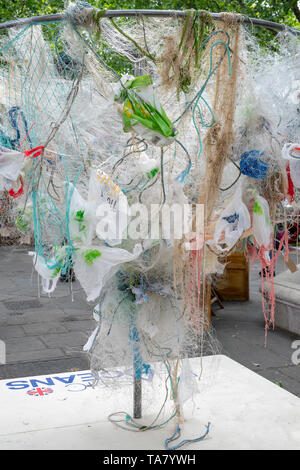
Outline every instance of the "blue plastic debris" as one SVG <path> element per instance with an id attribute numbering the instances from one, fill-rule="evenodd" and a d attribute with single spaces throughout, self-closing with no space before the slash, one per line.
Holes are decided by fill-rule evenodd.
<path id="1" fill-rule="evenodd" d="M 240 169 L 241 173 L 247 176 L 258 179 L 264 179 L 266 175 L 268 164 L 261 160 L 259 157 L 264 155 L 264 152 L 256 150 L 251 150 L 242 154 L 240 162 Z"/>

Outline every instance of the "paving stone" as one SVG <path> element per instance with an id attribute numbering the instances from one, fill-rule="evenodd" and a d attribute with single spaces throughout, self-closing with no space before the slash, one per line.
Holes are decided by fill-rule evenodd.
<path id="1" fill-rule="evenodd" d="M 65 315 L 64 317 L 64 321 L 69 322 L 87 321 L 92 320 L 92 316 L 90 312 L 89 316 L 88 314 L 79 314 L 79 313 L 76 315 Z"/>
<path id="2" fill-rule="evenodd" d="M 63 320 L 64 316 L 63 312 L 55 310 L 49 310 L 45 308 L 43 309 L 35 309 L 31 311 L 26 311 L 22 312 L 18 311 L 11 312 L 4 317 L 3 322 L 7 325 L 28 325 L 36 323 L 59 321 L 59 322 Z"/>
<path id="3" fill-rule="evenodd" d="M 6 306 L 4 302 L 5 301 L 0 301 L 0 315 L 2 312 L 5 313 L 9 312 L 9 310 Z"/>
<path id="4" fill-rule="evenodd" d="M 0 325 L 6 325 L 6 324 L 8 317 L 7 313 L 4 312 L 0 310 Z"/>
<path id="5" fill-rule="evenodd" d="M 29 350 L 21 352 L 14 351 L 14 352 L 7 354 L 6 359 L 7 364 L 12 363 L 17 363 L 15 362 L 21 363 L 31 361 L 39 361 L 47 359 L 61 358 L 64 354 L 62 350 L 58 348 L 54 349 L 34 350 L 29 351 Z M 21 375 L 24 376 L 24 373 Z"/>
<path id="6" fill-rule="evenodd" d="M 4 290 L 2 293 L 0 289 L 0 302 L 2 302 L 4 300 L 11 300 L 15 299 L 15 292 L 8 293 L 8 292 Z M 0 278 L 5 274 L 0 273 Z M 4 308 L 4 305 L 3 306 Z"/>
<path id="7" fill-rule="evenodd" d="M 252 345 L 236 337 L 219 332 L 218 331 L 217 337 L 222 345 L 222 353 L 244 365 L 248 368 L 255 371 L 259 367 L 260 369 L 273 368 L 290 365 L 291 361 L 282 357 L 266 348 Z M 259 366 L 255 365 L 259 363 Z"/>
<path id="8" fill-rule="evenodd" d="M 274 332 L 271 328 L 267 333 L 267 337 L 265 340 L 265 333 L 264 324 L 253 322 L 247 322 L 243 321 L 238 324 L 232 321 L 228 322 L 217 322 L 217 330 L 222 326 L 222 334 L 228 333 L 228 336 L 233 336 L 250 344 L 254 347 L 266 348 L 268 350 L 282 357 L 290 362 L 292 352 L 291 347 L 292 343 L 296 336 L 288 332 L 283 332 L 277 329 Z"/>
<path id="9" fill-rule="evenodd" d="M 37 351 L 42 350 L 46 348 L 45 345 L 39 338 L 35 337 L 24 337 L 22 338 L 12 338 L 8 339 L 5 341 L 7 354 L 9 354 L 30 351 Z"/>
<path id="10" fill-rule="evenodd" d="M 48 321 L 50 322 L 37 323 L 25 324 L 23 327 L 25 331 L 26 334 L 33 336 L 37 335 L 41 335 L 53 333 L 63 333 L 68 331 L 68 330 L 64 324 L 57 321 L 58 322 L 54 322 Z"/>
<path id="11" fill-rule="evenodd" d="M 16 284 L 14 283 L 14 279 L 7 276 L 6 275 L 3 279 L 3 274 L 2 277 L 0 287 L 0 291 L 1 293 L 10 292 L 14 292 L 15 294 L 17 293 L 16 288 Z"/>
<path id="12" fill-rule="evenodd" d="M 65 326 L 64 327 L 70 331 L 80 331 L 85 332 L 92 331 L 96 326 L 96 322 L 93 320 L 83 320 L 75 321 L 77 320 L 73 321 L 69 321 L 61 323 Z"/>
<path id="13" fill-rule="evenodd" d="M 54 334 L 50 334 L 41 336 L 41 338 L 48 348 L 54 348 L 58 347 L 61 348 L 81 346 L 85 344 L 87 335 L 81 332 L 70 332 L 68 333 Z"/>
<path id="14" fill-rule="evenodd" d="M 300 384 L 298 379 L 298 381 L 285 375 L 279 370 L 268 369 L 266 370 L 257 371 L 258 374 L 271 381 L 274 383 L 276 383 L 283 388 L 291 393 L 295 394 L 296 396 L 300 397 Z"/>
<path id="15" fill-rule="evenodd" d="M 82 317 L 85 319 L 92 318 L 92 310 L 94 309 L 84 308 L 86 309 L 68 308 L 64 308 L 64 313 L 69 316 L 73 316 Z"/>
<path id="16" fill-rule="evenodd" d="M 5 379 L 14 378 L 43 375 L 46 374 L 56 374 L 64 372 L 73 371 L 90 370 L 89 358 L 85 354 L 85 357 L 72 357 L 55 359 L 43 360 L 40 359 L 28 362 L 11 364 L 0 365 L 0 380 Z M 53 354 L 54 352 L 59 350 L 52 350 Z"/>
<path id="17" fill-rule="evenodd" d="M 300 392 L 300 363 L 298 366 L 294 365 L 295 366 L 285 367 L 279 368 L 278 371 L 284 375 L 285 375 L 299 382 L 299 394 Z"/>
<path id="18" fill-rule="evenodd" d="M 41 302 L 37 299 L 33 299 L 29 300 L 24 300 L 18 301 L 20 300 L 12 301 L 3 301 L 3 303 L 8 310 L 13 311 L 22 311 L 28 309 L 37 308 L 41 308 L 42 306 Z"/>
<path id="19" fill-rule="evenodd" d="M 10 326 L 18 325 L 22 325 L 26 322 L 23 316 L 23 313 L 19 312 L 11 312 L 11 313 L 6 315 L 4 320 L 3 318 L 2 322 L 0 319 L 0 323 L 3 325 Z M 0 317 L 1 319 L 1 315 L 0 313 Z"/>
<path id="20" fill-rule="evenodd" d="M 10 338 L 14 338 L 23 337 L 25 336 L 25 332 L 24 332 L 23 328 L 17 325 L 15 326 L 1 326 L 0 324 L 0 339 L 4 340 L 4 341 Z"/>

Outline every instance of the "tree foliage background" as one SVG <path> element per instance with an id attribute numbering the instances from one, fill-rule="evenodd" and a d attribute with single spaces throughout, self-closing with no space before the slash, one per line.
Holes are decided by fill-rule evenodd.
<path id="1" fill-rule="evenodd" d="M 198 9 L 207 10 L 213 12 L 223 12 L 227 11 L 239 13 L 254 18 L 264 19 L 283 24 L 300 29 L 300 1 L 294 0 L 233 0 L 229 1 L 211 0 L 113 0 L 109 1 L 101 0 L 89 0 L 90 4 L 100 9 L 160 9 L 175 10 Z M 58 13 L 65 10 L 64 0 L 0 0 L 0 22 L 26 17 Z M 101 51 L 105 59 L 112 66 L 121 72 L 126 70 L 128 67 L 128 63 L 114 54 L 107 57 L 105 51 Z M 267 47 L 276 34 L 274 31 L 267 30 L 263 28 L 255 28 L 257 36 L 261 45 Z"/>
<path id="2" fill-rule="evenodd" d="M 110 9 L 176 9 L 180 10 L 185 9 L 204 9 L 212 12 L 233 11 L 252 17 L 283 23 L 295 27 L 300 27 L 300 10 L 298 0 L 259 0 L 255 1 L 251 0 L 233 0 L 229 1 L 211 0 L 114 0 L 110 1 L 98 0 L 90 0 L 89 3 L 99 8 Z M 1 22 L 17 18 L 54 13 L 60 12 L 64 10 L 64 0 L 0 0 L 0 20 Z"/>

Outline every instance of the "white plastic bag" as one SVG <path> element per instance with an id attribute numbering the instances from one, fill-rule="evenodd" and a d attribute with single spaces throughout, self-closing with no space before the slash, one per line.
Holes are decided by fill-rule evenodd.
<path id="1" fill-rule="evenodd" d="M 121 242 L 128 223 L 130 213 L 127 198 L 119 187 L 119 186 L 114 183 L 107 174 L 100 169 L 91 169 L 89 185 L 89 194 L 88 198 L 90 203 L 94 203 L 96 210 L 95 216 L 97 217 L 98 222 L 96 226 L 96 233 L 99 239 L 104 241 L 111 246 L 119 245 Z"/>
<path id="2" fill-rule="evenodd" d="M 257 244 L 259 247 L 263 246 L 268 249 L 271 241 L 272 225 L 270 219 L 269 206 L 268 202 L 264 198 L 257 194 L 255 197 L 255 200 L 253 210 L 253 221 L 252 219 L 253 234 Z"/>
<path id="3" fill-rule="evenodd" d="M 42 279 L 42 288 L 45 293 L 51 293 L 55 290 L 60 274 L 61 270 L 61 266 L 64 258 L 66 254 L 65 247 L 59 249 L 55 256 L 54 256 L 46 263 L 44 259 L 35 252 L 29 252 L 28 254 L 33 257 L 33 264 L 36 270 Z M 58 261 L 60 262 L 58 266 Z"/>
<path id="4" fill-rule="evenodd" d="M 136 245 L 133 254 L 123 249 L 104 246 L 88 246 L 77 249 L 74 254 L 74 269 L 76 277 L 85 291 L 87 296 L 87 301 L 94 301 L 100 294 L 105 280 L 112 276 L 119 265 L 126 262 L 132 261 L 138 257 L 142 251 L 142 248 L 140 244 Z"/>
<path id="5" fill-rule="evenodd" d="M 93 317 L 97 324 L 96 328 L 93 331 L 89 337 L 87 341 L 83 347 L 83 350 L 89 352 L 92 348 L 97 335 L 100 329 L 101 325 L 101 314 L 100 305 L 99 303 L 94 307 L 93 312 Z"/>
<path id="6" fill-rule="evenodd" d="M 91 243 L 95 233 L 96 217 L 96 204 L 92 202 L 89 202 L 83 199 L 75 187 L 71 183 L 69 186 L 69 190 L 71 194 L 71 198 L 69 214 L 69 229 L 70 235 L 72 242 L 76 243 L 80 243 L 89 244 Z"/>
<path id="7" fill-rule="evenodd" d="M 0 191 L 3 191 L 5 189 L 9 190 L 17 180 L 21 172 L 24 162 L 25 157 L 24 153 L 8 149 L 6 147 L 0 146 Z"/>
<path id="8" fill-rule="evenodd" d="M 147 174 L 148 173 L 152 172 L 154 170 L 158 169 L 159 164 L 157 160 L 153 158 L 151 158 L 144 152 L 143 152 L 137 161 L 139 167 L 142 172 Z"/>
<path id="9" fill-rule="evenodd" d="M 217 222 L 216 223 L 214 235 L 214 243 L 220 251 L 228 251 L 235 245 L 243 233 L 245 231 L 249 229 L 251 225 L 250 216 L 248 209 L 242 200 L 242 190 L 240 185 L 234 195 L 232 200 L 222 213 Z"/>
<path id="10" fill-rule="evenodd" d="M 293 184 L 296 188 L 300 188 L 300 144 L 294 143 L 286 143 L 283 148 L 282 151 L 282 155 L 285 160 L 289 161 L 290 169 L 290 174 Z"/>

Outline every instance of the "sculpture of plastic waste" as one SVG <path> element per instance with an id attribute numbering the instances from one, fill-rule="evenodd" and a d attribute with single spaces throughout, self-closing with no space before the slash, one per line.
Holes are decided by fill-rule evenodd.
<path id="1" fill-rule="evenodd" d="M 35 251 L 30 252 L 44 293 L 54 295 L 59 278 L 72 268 L 76 277 L 75 289 L 81 287 L 88 301 L 95 301 L 94 316 L 97 325 L 84 348 L 91 354 L 91 365 L 95 378 L 104 370 L 106 385 L 120 385 L 108 372 L 120 367 L 132 368 L 135 380 L 151 378 L 159 360 L 166 371 L 161 382 L 166 394 L 165 403 L 149 426 L 141 425 L 126 412 L 109 417 L 114 423 L 134 431 L 159 428 L 176 419 L 175 433 L 164 442 L 166 446 L 180 447 L 185 441 L 170 445 L 180 435 L 183 403 L 198 391 L 197 381 L 184 358 L 217 352 L 218 348 L 209 326 L 210 297 L 207 288 L 215 275 L 222 274 L 229 252 L 239 245 L 259 258 L 263 268 L 272 267 L 277 257 L 270 258 L 269 252 L 273 247 L 273 227 L 279 221 L 287 223 L 286 208 L 292 213 L 297 204 L 287 205 L 287 194 L 297 201 L 300 185 L 300 145 L 285 141 L 299 142 L 299 112 L 289 93 L 298 74 L 294 61 L 295 50 L 300 55 L 300 45 L 285 38 L 270 55 L 262 52 L 249 32 L 245 33 L 239 17 L 229 14 L 214 22 L 208 12 L 189 11 L 185 17 L 111 19 L 84 2 L 70 5 L 61 24 L 30 24 L 1 38 L 0 54 L 0 229 L 5 211 L 13 216 L 18 231 L 25 232 L 34 227 Z M 188 230 L 179 237 L 175 236 L 182 218 Z M 287 253 L 286 231 L 280 242 L 279 252 Z M 171 395 L 171 413 L 164 418 L 162 412 Z M 135 77 L 131 73 L 143 64 L 143 75 Z M 272 283 L 273 270 L 269 270 L 264 282 Z M 202 210 L 200 220 L 196 217 L 199 206 Z M 135 237 L 129 236 L 135 226 Z M 141 213 L 136 218 L 137 205 Z M 74 288 L 71 277 L 70 292 Z M 286 173 L 283 162 L 288 164 Z"/>

